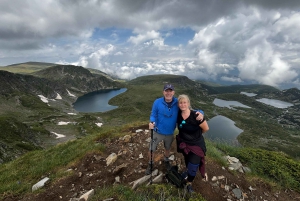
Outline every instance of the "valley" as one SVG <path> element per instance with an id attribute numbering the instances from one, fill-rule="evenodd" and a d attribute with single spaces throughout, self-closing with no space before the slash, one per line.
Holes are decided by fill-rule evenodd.
<path id="1" fill-rule="evenodd" d="M 193 81 L 184 76 L 168 75 L 162 75 L 144 76 L 125 82 L 114 81 L 106 75 L 94 74 L 81 67 L 40 65 L 39 62 L 24 66 L 13 66 L 11 71 L 22 69 L 31 72 L 32 78 L 28 75 L 16 74 L 11 74 L 1 71 L 2 78 L 1 91 L 0 95 L 2 124 L 4 124 L 7 118 L 12 118 L 7 121 L 18 122 L 32 132 L 35 140 L 29 137 L 21 138 L 16 141 L 28 143 L 25 147 L 32 147 L 28 150 L 45 148 L 70 139 L 76 139 L 99 131 L 100 127 L 94 125 L 102 122 L 104 127 L 112 127 L 139 121 L 147 123 L 153 99 L 161 96 L 161 86 L 166 82 L 172 82 L 176 87 L 176 95 L 184 93 L 189 95 L 192 101 L 192 107 L 204 110 L 207 121 L 217 115 L 222 115 L 234 121 L 237 127 L 244 131 L 237 138 L 243 146 L 281 151 L 295 158 L 299 158 L 300 150 L 300 134 L 298 130 L 300 126 L 299 89 L 292 89 L 281 91 L 270 86 L 258 85 L 223 86 L 211 86 L 199 81 Z M 78 97 L 101 88 L 122 88 L 127 88 L 126 92 L 111 99 L 109 103 L 119 107 L 112 111 L 93 113 L 76 112 L 72 106 Z M 256 101 L 259 98 L 271 98 L 291 102 L 294 106 L 284 109 L 278 108 Z M 15 145 L 9 141 L 1 140 L 2 153 L 0 157 L 3 162 L 15 158 L 14 154 L 8 153 Z M 219 107 L 213 104 L 215 98 L 226 100 L 237 101 L 251 108 L 235 107 L 231 109 L 224 107 Z M 51 132 L 64 133 L 69 137 L 56 139 Z M 16 127 L 14 130 L 6 131 L 2 129 L 2 133 L 9 132 L 19 139 Z M 70 125 L 58 126 L 58 121 L 76 122 Z M 42 102 L 38 95 L 42 95 L 48 98 L 48 103 Z M 240 93 L 243 92 L 254 93 L 258 96 L 250 97 Z M 18 153 L 25 153 L 27 150 L 17 146 Z M 31 86 L 20 90 L 28 83 Z M 33 83 L 31 78 L 37 79 Z M 59 94 L 62 98 L 56 99 Z"/>

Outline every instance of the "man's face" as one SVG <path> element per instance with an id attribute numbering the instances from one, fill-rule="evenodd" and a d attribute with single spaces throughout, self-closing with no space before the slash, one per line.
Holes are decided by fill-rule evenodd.
<path id="1" fill-rule="evenodd" d="M 163 94 L 166 102 L 171 102 L 173 97 L 175 93 L 175 91 L 170 89 L 167 89 L 163 91 Z"/>

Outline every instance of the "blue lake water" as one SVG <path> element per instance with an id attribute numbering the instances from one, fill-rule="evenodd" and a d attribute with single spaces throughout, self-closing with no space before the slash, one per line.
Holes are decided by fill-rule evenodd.
<path id="1" fill-rule="evenodd" d="M 239 92 L 242 94 L 246 95 L 250 97 L 256 96 L 258 94 L 245 92 Z"/>
<path id="2" fill-rule="evenodd" d="M 221 115 L 217 115 L 211 119 L 207 122 L 209 126 L 209 131 L 208 131 L 203 135 L 207 138 L 213 141 L 215 141 L 239 146 L 240 145 L 238 142 L 237 137 L 241 132 L 242 134 L 243 130 L 235 126 L 235 122 L 230 119 L 226 117 Z"/>
<path id="3" fill-rule="evenodd" d="M 257 101 L 273 106 L 279 108 L 287 108 L 293 106 L 293 104 L 291 103 L 286 102 L 274 99 L 262 98 L 261 99 L 257 99 Z"/>
<path id="4" fill-rule="evenodd" d="M 79 97 L 73 105 L 74 109 L 79 112 L 103 112 L 115 109 L 117 106 L 108 105 L 108 101 L 112 98 L 126 91 L 126 87 L 121 89 L 112 89 L 102 90 L 94 92 L 89 93 Z M 242 131 L 242 130 L 235 126 L 234 122 L 228 118 L 223 116 L 219 115 L 214 117 L 208 121 L 208 126 L 209 124 L 210 129 L 204 136 L 213 141 L 225 142 L 230 144 L 239 145 L 239 144 L 236 138 Z"/>
<path id="5" fill-rule="evenodd" d="M 111 110 L 117 108 L 117 106 L 113 106 L 108 104 L 108 101 L 112 98 L 126 91 L 127 89 L 125 88 L 121 88 L 123 89 L 105 89 L 89 93 L 79 97 L 73 105 L 74 109 L 79 112 L 103 112 Z"/>
<path id="6" fill-rule="evenodd" d="M 227 107 L 231 109 L 232 109 L 232 106 L 241 107 L 248 108 L 252 108 L 250 107 L 245 105 L 237 101 L 228 101 L 216 98 L 215 98 L 213 102 L 216 105 L 220 107 Z"/>

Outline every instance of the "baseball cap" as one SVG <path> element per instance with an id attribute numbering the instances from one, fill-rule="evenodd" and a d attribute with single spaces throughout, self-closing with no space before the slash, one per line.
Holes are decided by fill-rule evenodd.
<path id="1" fill-rule="evenodd" d="M 171 84 L 165 84 L 164 87 L 164 91 L 168 89 L 174 90 L 174 86 Z"/>

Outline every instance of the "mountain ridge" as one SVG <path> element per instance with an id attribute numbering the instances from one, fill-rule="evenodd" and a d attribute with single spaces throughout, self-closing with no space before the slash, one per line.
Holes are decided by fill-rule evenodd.
<path id="1" fill-rule="evenodd" d="M 207 120 L 216 115 L 223 115 L 234 120 L 237 126 L 241 126 L 244 130 L 245 136 L 242 136 L 242 142 L 252 141 L 254 145 L 264 149 L 297 152 L 299 148 L 297 129 L 300 125 L 298 121 L 294 121 L 295 130 L 287 129 L 291 125 L 283 121 L 289 120 L 284 118 L 286 110 L 267 107 L 257 101 L 252 97 L 248 97 L 237 93 L 238 86 L 233 90 L 222 89 L 224 93 L 210 93 L 210 89 L 203 84 L 190 80 L 187 76 L 171 75 L 155 75 L 143 76 L 124 83 L 116 83 L 110 79 L 94 75 L 82 67 L 58 65 L 44 69 L 31 75 L 23 75 L 0 71 L 1 79 L 1 87 L 0 100 L 0 123 L 9 127 L 1 126 L 3 134 L 9 133 L 17 145 L 3 150 L 6 145 L 0 139 L 0 151 L 6 154 L 8 149 L 14 149 L 18 146 L 29 153 L 24 155 L 27 158 L 22 158 L 21 151 L 17 153 L 20 160 L 11 157 L 2 167 L 7 167 L 15 162 L 21 166 L 29 160 L 29 168 L 32 160 L 40 157 L 39 152 L 31 152 L 31 150 L 41 149 L 39 139 L 51 138 L 51 131 L 69 133 L 75 135 L 74 140 L 43 150 L 44 163 L 48 164 L 54 161 L 53 169 L 30 171 L 35 173 L 30 180 L 31 182 L 42 176 L 52 174 L 58 169 L 65 172 L 66 165 L 76 171 L 74 160 L 78 161 L 85 155 L 87 162 L 82 164 L 88 169 L 90 162 L 95 160 L 90 158 L 95 155 L 103 157 L 103 149 L 114 141 L 117 136 L 124 136 L 129 132 L 121 126 L 138 125 L 133 127 L 137 128 L 141 125 L 147 125 L 152 104 L 154 99 L 162 96 L 162 88 L 165 83 L 170 82 L 175 85 L 176 95 L 184 93 L 190 96 L 193 107 L 204 109 Z M 112 111 L 92 114 L 75 112 L 71 105 L 77 97 L 68 97 L 67 89 L 79 96 L 86 90 L 98 89 L 104 87 L 124 87 L 129 90 L 111 99 L 110 103 L 120 106 Z M 253 109 L 236 108 L 232 109 L 215 107 L 212 103 L 215 97 L 232 99 L 238 98 L 250 104 Z M 269 92 L 265 86 L 257 89 L 260 97 L 268 97 L 279 98 L 283 96 L 290 100 L 297 100 L 300 90 L 294 89 L 284 91 L 276 90 Z M 57 92 L 61 93 L 62 99 L 51 100 L 47 103 L 42 102 L 37 95 L 44 95 L 49 98 L 57 97 Z M 31 197 L 27 189 L 15 194 L 18 200 L 22 199 L 22 195 L 25 191 L 32 201 L 35 196 Z M 288 110 L 296 112 L 287 114 L 294 116 L 300 111 L 297 105 Z M 57 188 L 55 192 L 60 192 L 70 190 L 64 187 L 68 183 L 63 183 L 62 187 Z M 73 123 L 71 125 L 57 126 L 60 121 Z M 70 161 L 60 162 L 70 156 Z M 81 179 L 76 174 L 70 178 Z M 103 123 L 102 127 L 95 126 L 99 122 Z M 61 91 L 54 90 L 56 86 L 61 88 Z M 259 111 L 259 107 L 266 107 L 263 111 Z M 56 187 L 56 181 L 50 182 Z M 30 134 L 26 137 L 19 134 Z M 69 115 L 70 111 L 77 115 Z M 14 198 L 8 196 L 7 201 Z M 40 161 L 35 161 L 38 167 Z M 282 118 L 280 122 L 275 118 Z M 81 154 L 76 147 L 80 147 Z M 17 185 L 17 180 L 12 182 Z M 30 141 L 32 137 L 37 139 Z M 117 146 L 119 150 L 123 146 Z M 281 125 L 286 127 L 282 130 Z M 88 174 L 95 174 L 93 171 Z M 79 158 L 74 159 L 75 155 Z M 22 182 L 18 185 L 23 186 Z M 46 161 L 48 157 L 50 161 Z"/>

